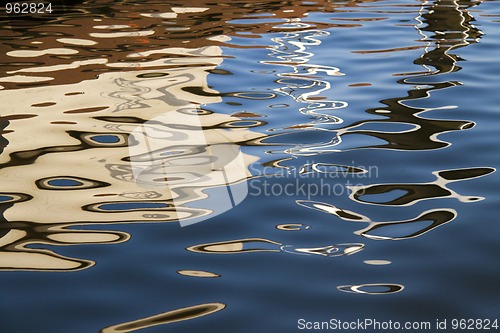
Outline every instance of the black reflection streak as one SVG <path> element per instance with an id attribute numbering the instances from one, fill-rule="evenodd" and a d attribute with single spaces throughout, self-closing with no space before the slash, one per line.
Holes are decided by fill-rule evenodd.
<path id="1" fill-rule="evenodd" d="M 117 332 L 126 333 L 138 330 L 142 330 L 149 327 L 168 324 L 181 321 L 190 320 L 204 316 L 209 315 L 222 310 L 227 306 L 223 303 L 205 303 L 207 304 L 202 304 L 174 310 L 148 317 L 120 324 L 107 327 L 101 330 L 100 333 L 119 333 Z"/>
<path id="2" fill-rule="evenodd" d="M 367 227 L 354 233 L 374 240 L 404 240 L 418 237 L 442 225 L 452 221 L 456 216 L 456 212 L 451 210 L 442 210 L 428 211 L 413 219 L 409 220 L 393 222 L 371 222 L 368 227 Z M 415 226 L 418 228 L 413 232 L 400 233 L 399 235 L 394 235 L 401 226 Z M 375 234 L 377 229 L 379 234 Z"/>
<path id="3" fill-rule="evenodd" d="M 363 203 L 375 204 L 379 205 L 402 206 L 411 205 L 419 201 L 440 198 L 452 197 L 464 202 L 469 202 L 482 200 L 482 197 L 469 197 L 463 196 L 446 187 L 448 183 L 484 176 L 495 171 L 495 168 L 466 168 L 468 169 L 445 170 L 434 173 L 437 179 L 434 182 L 422 184 L 377 184 L 357 187 L 350 196 L 354 200 Z M 364 196 L 377 195 L 383 195 L 393 191 L 400 191 L 405 193 L 393 199 L 382 201 L 376 201 L 364 198 Z"/>

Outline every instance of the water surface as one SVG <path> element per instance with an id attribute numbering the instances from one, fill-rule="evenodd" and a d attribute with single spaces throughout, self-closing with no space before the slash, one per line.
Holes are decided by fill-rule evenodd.
<path id="1" fill-rule="evenodd" d="M 0 318 L 1 332 L 128 332 L 137 331 L 298 332 L 297 320 L 315 321 L 369 319 L 406 322 L 480 318 L 499 319 L 498 186 L 499 146 L 496 141 L 496 114 L 500 99 L 498 93 L 499 10 L 497 1 L 442 0 L 438 1 L 274 2 L 246 1 L 105 1 L 54 3 L 54 14 L 2 15 L 0 66 L 0 278 L 4 286 Z M 177 180 L 145 162 L 170 160 L 181 154 L 204 160 L 206 152 L 193 149 L 195 130 L 185 121 L 196 114 L 200 127 L 212 147 L 238 148 L 244 173 L 223 179 L 212 173 L 194 186 L 161 186 Z M 218 215 L 215 209 L 223 183 L 240 184 L 248 184 L 248 196 L 234 208 Z M 155 146 L 146 156 L 133 148 L 139 145 L 138 127 L 157 139 L 174 133 L 180 145 Z M 145 185 L 134 171 L 138 164 L 149 170 Z M 184 228 L 178 222 L 214 216 Z"/>

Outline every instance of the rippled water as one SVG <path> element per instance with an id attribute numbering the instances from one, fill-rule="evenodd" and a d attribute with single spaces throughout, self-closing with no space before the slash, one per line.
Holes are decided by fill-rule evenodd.
<path id="1" fill-rule="evenodd" d="M 3 285 L 0 332 L 169 332 L 285 332 L 298 331 L 297 321 L 357 320 L 429 321 L 458 319 L 485 318 L 500 320 L 498 194 L 499 145 L 496 140 L 499 93 L 500 10 L 498 1 L 437 0 L 433 1 L 280 1 L 96 1 L 53 2 L 53 14 L 1 15 L 0 90 L 0 280 Z"/>

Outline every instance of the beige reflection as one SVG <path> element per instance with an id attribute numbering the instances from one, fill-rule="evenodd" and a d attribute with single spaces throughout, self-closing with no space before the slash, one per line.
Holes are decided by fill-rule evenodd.
<path id="1" fill-rule="evenodd" d="M 65 258 L 47 250 L 26 248 L 33 243 L 63 245 L 89 243 L 113 243 L 128 240 L 128 235 L 115 232 L 92 232 L 61 228 L 76 224 L 166 221 L 176 221 L 211 214 L 206 210 L 186 205 L 208 198 L 206 190 L 219 185 L 216 181 L 207 181 L 204 187 L 185 189 L 183 200 L 187 207 L 175 207 L 169 190 L 145 188 L 135 181 L 129 155 L 128 139 L 133 145 L 134 139 L 131 135 L 136 127 L 167 112 L 177 112 L 181 109 L 200 110 L 199 120 L 206 136 L 213 136 L 218 131 L 225 131 L 224 139 L 236 144 L 257 138 L 259 134 L 245 127 L 225 126 L 241 119 L 204 110 L 202 105 L 221 102 L 219 94 L 207 87 L 206 74 L 222 62 L 221 49 L 214 46 L 185 50 L 179 58 L 179 48 L 173 50 L 174 58 L 167 57 L 168 50 L 160 49 L 165 55 L 161 69 L 100 74 L 97 79 L 73 84 L 0 91 L 1 108 L 7 122 L 7 130 L 1 135 L 8 142 L 0 156 L 0 195 L 17 196 L 17 193 L 30 195 L 22 200 L 4 201 L 10 204 L 2 214 L 12 227 L 11 231 L 0 234 L 0 269 L 29 269 L 72 270 L 87 267 L 93 262 L 77 259 Z M 244 169 L 257 158 L 243 154 Z M 176 127 L 182 133 L 182 124 L 167 124 Z"/>
<path id="2" fill-rule="evenodd" d="M 422 183 L 394 184 L 375 184 L 364 186 L 348 186 L 351 191 L 350 198 L 355 201 L 362 203 L 377 205 L 409 206 L 423 200 L 428 200 L 440 198 L 454 198 L 462 202 L 466 203 L 483 200 L 483 197 L 475 196 L 467 196 L 461 195 L 449 188 L 448 184 L 459 181 L 481 177 L 494 172 L 495 168 L 485 167 L 480 168 L 471 168 L 447 170 L 436 171 L 432 173 L 436 178 L 434 182 Z M 392 194 L 390 192 L 398 194 L 389 199 L 377 200 L 377 196 Z"/>
<path id="3" fill-rule="evenodd" d="M 177 273 L 181 275 L 193 277 L 206 278 L 216 278 L 221 276 L 219 274 L 206 271 L 196 270 L 178 270 Z"/>
<path id="4" fill-rule="evenodd" d="M 31 200 L 17 204 L 7 210 L 4 215 L 9 221 L 32 221 L 40 223 L 69 222 L 123 222 L 141 220 L 158 220 L 158 218 L 144 216 L 145 211 L 115 211 L 111 214 L 99 214 L 97 209 L 84 211 L 82 207 L 96 207 L 103 203 L 123 202 L 154 198 L 156 202 L 168 202 L 171 198 L 170 193 L 163 193 L 142 187 L 134 181 L 130 162 L 123 162 L 129 155 L 127 144 L 89 142 L 86 138 L 90 135 L 105 135 L 126 136 L 144 121 L 181 107 L 198 108 L 202 105 L 221 101 L 219 96 L 202 96 L 184 91 L 185 86 L 206 87 L 206 70 L 214 68 L 221 60 L 219 47 L 204 50 L 213 54 L 212 63 L 192 68 L 174 68 L 166 70 L 142 71 L 101 75 L 98 80 L 63 86 L 52 86 L 48 94 L 46 88 L 37 88 L 5 91 L 1 92 L 3 109 L 7 114 L 22 115 L 35 104 L 51 102 L 56 104 L 35 110 L 36 118 L 13 120 L 7 127 L 13 131 L 4 136 L 9 142 L 0 158 L 2 182 L 0 192 L 23 192 L 34 196 Z M 108 184 L 108 186 L 74 190 L 54 191 L 36 188 L 34 184 L 41 179 L 55 176 L 78 177 Z M 239 120 L 239 118 L 213 113 L 200 116 L 203 127 L 216 127 L 222 124 Z M 245 128 L 224 128 L 227 138 L 239 143 L 259 136 Z M 167 208 L 149 209 L 153 212 L 162 212 L 161 220 L 165 220 L 165 215 L 176 221 L 175 210 Z M 60 126 L 53 122 L 64 122 L 72 125 Z M 245 155 L 246 164 L 255 159 Z M 70 92 L 82 92 L 78 95 L 65 96 Z M 156 72 L 166 76 L 155 78 Z M 93 108 L 104 108 L 93 113 Z"/>
<path id="5" fill-rule="evenodd" d="M 202 304 L 174 310 L 148 317 L 120 324 L 107 327 L 101 330 L 100 333 L 123 333 L 132 332 L 150 327 L 195 319 L 204 316 L 209 315 L 222 310 L 227 306 L 223 303 L 205 303 L 207 304 Z"/>
<path id="6" fill-rule="evenodd" d="M 299 231 L 310 228 L 310 226 L 298 223 L 292 223 L 288 224 L 280 224 L 275 227 L 279 230 L 288 231 Z"/>
<path id="7" fill-rule="evenodd" d="M 193 246 L 187 248 L 188 251 L 195 252 L 203 253 L 224 254 L 229 254 L 249 252 L 280 252 L 280 248 L 279 248 L 282 244 L 278 242 L 262 238 L 245 238 L 247 239 L 242 239 L 210 243 Z"/>
<path id="8" fill-rule="evenodd" d="M 386 265 L 390 265 L 392 262 L 388 260 L 364 260 L 363 262 L 368 265 L 379 266 Z"/>
<path id="9" fill-rule="evenodd" d="M 51 48 L 37 51 L 33 50 L 19 50 L 7 52 L 7 55 L 13 57 L 27 58 L 38 57 L 45 55 L 66 55 L 75 54 L 79 52 L 76 50 L 71 49 L 67 48 Z"/>

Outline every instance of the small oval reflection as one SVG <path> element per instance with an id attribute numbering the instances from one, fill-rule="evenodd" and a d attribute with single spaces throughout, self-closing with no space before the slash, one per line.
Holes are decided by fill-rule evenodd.
<path id="1" fill-rule="evenodd" d="M 178 270 L 177 273 L 181 275 L 194 277 L 205 278 L 217 278 L 221 276 L 218 274 L 206 271 L 196 270 Z"/>
<path id="2" fill-rule="evenodd" d="M 276 227 L 278 230 L 289 231 L 296 231 L 305 230 L 310 228 L 310 226 L 304 224 L 296 223 L 292 223 L 288 224 L 281 224 L 276 226 Z"/>
<path id="3" fill-rule="evenodd" d="M 403 290 L 405 286 L 398 284 L 392 284 L 377 283 L 373 284 L 368 284 L 350 285 L 338 286 L 337 288 L 339 291 L 352 293 L 365 294 L 375 295 L 386 294 L 390 294 L 397 293 Z"/>

